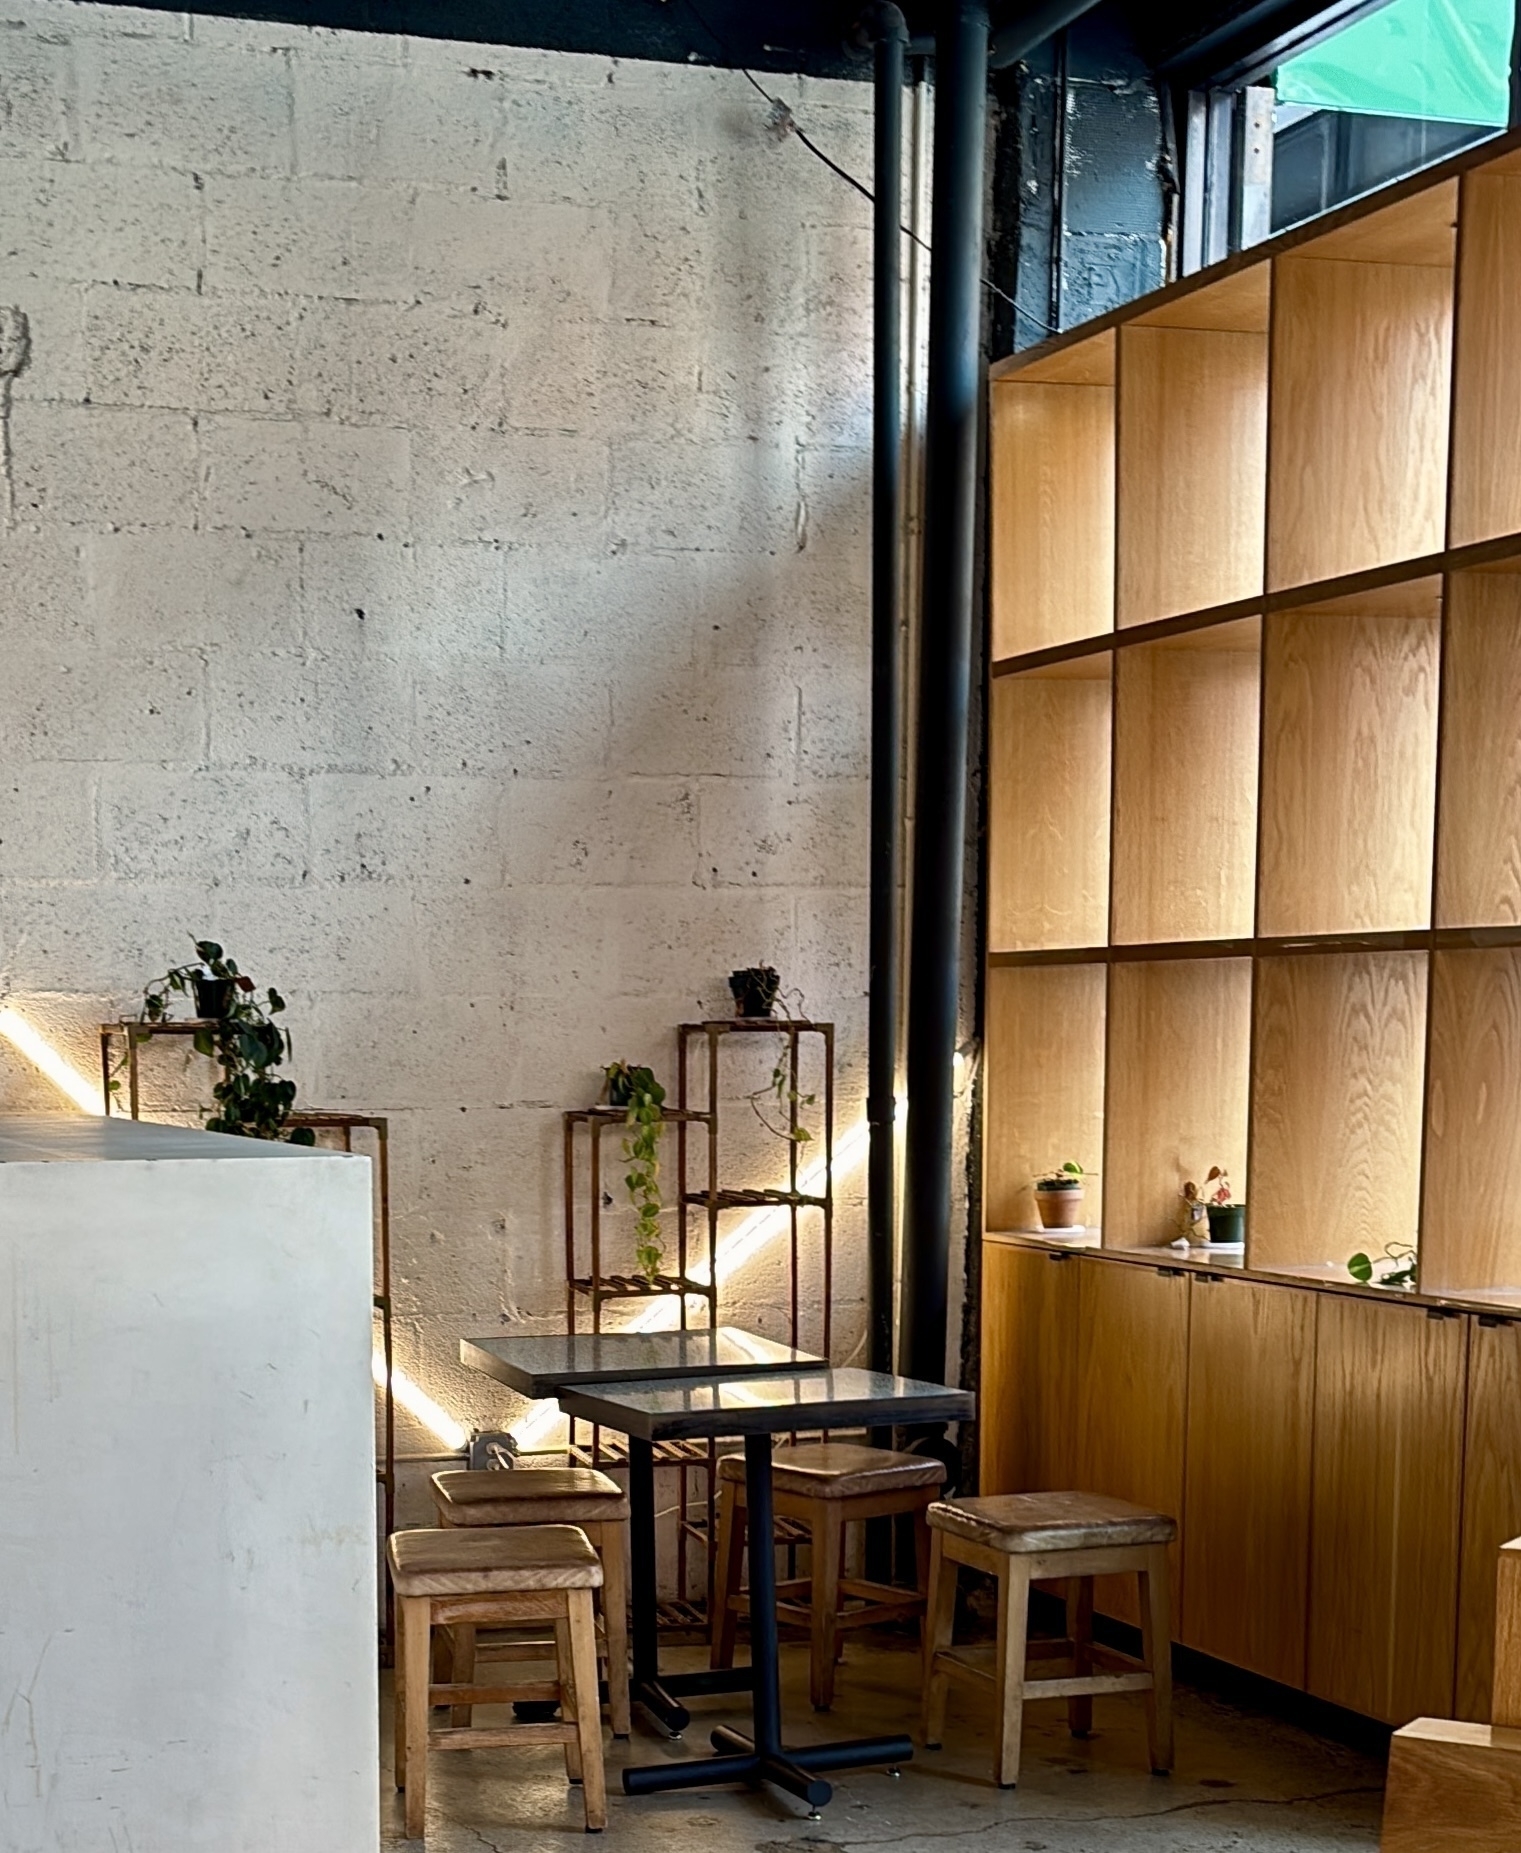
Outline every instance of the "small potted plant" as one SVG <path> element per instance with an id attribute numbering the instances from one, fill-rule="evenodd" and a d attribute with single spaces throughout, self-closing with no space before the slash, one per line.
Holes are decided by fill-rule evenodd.
<path id="1" fill-rule="evenodd" d="M 729 985 L 735 1001 L 737 1017 L 742 1019 L 767 1018 L 772 1016 L 780 988 L 780 977 L 775 968 L 764 966 L 735 970 L 730 974 Z"/>
<path id="2" fill-rule="evenodd" d="M 623 1155 L 628 1168 L 623 1182 L 635 1211 L 635 1251 L 638 1264 L 648 1281 L 656 1280 L 663 1254 L 659 1220 L 663 1205 L 660 1187 L 659 1145 L 663 1129 L 665 1092 L 649 1067 L 614 1061 L 604 1069 L 608 1105 L 624 1110 L 627 1132 L 623 1142 Z"/>
<path id="3" fill-rule="evenodd" d="M 1397 1242 L 1386 1244 L 1380 1257 L 1376 1259 L 1365 1253 L 1354 1254 L 1347 1263 L 1347 1270 L 1353 1279 L 1363 1284 L 1391 1288 L 1412 1290 L 1416 1287 L 1417 1252 L 1411 1245 Z"/>
<path id="4" fill-rule="evenodd" d="M 1041 1226 L 1047 1229 L 1070 1229 L 1079 1227 L 1085 1192 L 1084 1179 L 1088 1174 L 1078 1162 L 1069 1160 L 1059 1167 L 1039 1176 L 1034 1182 L 1035 1201 Z"/>
<path id="5" fill-rule="evenodd" d="M 1222 1167 L 1212 1166 L 1202 1187 L 1191 1181 L 1185 1183 L 1181 1191 L 1186 1222 L 1185 1232 L 1191 1241 L 1197 1242 L 1199 1225 L 1202 1220 L 1207 1228 L 1207 1241 L 1210 1245 L 1235 1247 L 1245 1245 L 1245 1203 L 1235 1201 L 1229 1179 Z"/>

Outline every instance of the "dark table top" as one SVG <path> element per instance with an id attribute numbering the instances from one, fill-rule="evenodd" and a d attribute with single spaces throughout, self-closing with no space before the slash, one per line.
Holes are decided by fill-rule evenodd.
<path id="1" fill-rule="evenodd" d="M 565 1386 L 616 1383 L 626 1385 L 705 1376 L 729 1379 L 827 1365 L 820 1357 L 735 1328 L 721 1326 L 715 1330 L 491 1337 L 459 1341 L 460 1361 L 535 1399 L 556 1397 Z"/>
<path id="2" fill-rule="evenodd" d="M 620 1382 L 566 1387 L 557 1394 L 564 1412 L 640 1439 L 653 1441 L 851 1427 L 879 1427 L 968 1419 L 975 1413 L 975 1397 L 963 1390 L 864 1370 L 827 1368 L 780 1375 L 709 1381 Z"/>

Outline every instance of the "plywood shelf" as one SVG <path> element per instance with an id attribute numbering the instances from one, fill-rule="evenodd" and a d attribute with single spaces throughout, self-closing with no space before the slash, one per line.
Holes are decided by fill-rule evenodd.
<path id="1" fill-rule="evenodd" d="M 1246 1192 L 1249 1061 L 1252 971 L 1250 959 L 1115 964 L 1109 978 L 1105 1174 L 1106 1225 L 1126 1246 L 1170 1243 L 1179 1233 L 1180 1188 L 1186 1179 L 1202 1179 L 1213 1163 L 1224 1167 L 1239 1194 Z"/>
<path id="2" fill-rule="evenodd" d="M 1115 507 L 1115 337 L 1103 334 L 1093 341 L 1064 348 L 1050 363 L 1030 367 L 992 391 L 991 560 L 994 654 L 1007 655 L 1065 642 L 1112 628 L 1114 620 Z"/>
<path id="3" fill-rule="evenodd" d="M 1449 539 L 1458 546 L 1521 527 L 1521 317 L 1521 167 L 1513 154 L 1465 173 L 1460 186 L 1462 235 L 1458 254 Z"/>
<path id="4" fill-rule="evenodd" d="M 1038 1223 L 1032 1185 L 1035 1177 L 1071 1159 L 1094 1171 L 1102 1164 L 1106 985 L 1103 967 L 1076 965 L 991 972 L 988 987 L 988 1063 L 985 1117 L 985 1207 L 989 1226 L 1025 1229 Z M 1102 1175 L 1089 1182 L 1083 1222 L 1099 1225 L 1103 1216 Z"/>
<path id="5" fill-rule="evenodd" d="M 1119 942 L 1240 938 L 1253 932 L 1260 692 L 1260 621 L 1248 621 L 1170 638 L 1116 656 L 1112 937 Z"/>
<path id="6" fill-rule="evenodd" d="M 1521 570 L 1459 572 L 1448 577 L 1442 683 L 1442 730 L 1435 916 L 1439 925 L 1513 925 L 1521 921 L 1521 643 Z"/>
<path id="7" fill-rule="evenodd" d="M 1119 329 L 1117 385 L 1117 550 L 1116 623 L 1124 627 L 1257 595 L 1262 591 L 1267 449 L 1269 270 L 1265 265 L 1141 316 Z"/>
<path id="8" fill-rule="evenodd" d="M 1262 781 L 1257 925 L 1264 935 L 1400 930 L 1430 923 L 1436 771 L 1440 580 L 1413 581 L 1389 592 L 1269 615 L 1264 626 Z"/>
<path id="9" fill-rule="evenodd" d="M 1108 659 L 1083 659 L 1045 671 L 1000 680 L 992 694 L 990 764 L 995 788 L 1021 790 L 1024 803 L 995 810 L 989 842 L 989 942 L 996 950 L 1078 947 L 1107 936 L 1109 902 L 1111 679 Z"/>

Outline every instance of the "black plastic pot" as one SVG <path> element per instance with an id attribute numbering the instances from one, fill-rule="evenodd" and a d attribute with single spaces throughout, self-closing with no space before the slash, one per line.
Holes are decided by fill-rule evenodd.
<path id="1" fill-rule="evenodd" d="M 768 1018 L 772 1015 L 780 985 L 779 975 L 773 968 L 748 968 L 732 972 L 729 979 L 731 993 L 735 1000 L 737 1016 L 741 1018 Z"/>
<path id="2" fill-rule="evenodd" d="M 197 1018 L 205 1020 L 220 1020 L 226 1017 L 231 1005 L 235 983 L 231 978 L 195 977 L 191 980 Z"/>
<path id="3" fill-rule="evenodd" d="M 1210 1234 L 1209 1239 L 1212 1244 L 1243 1244 L 1245 1237 L 1245 1204 L 1206 1205 Z"/>
<path id="4" fill-rule="evenodd" d="M 608 1077 L 608 1105 L 615 1108 L 625 1108 L 631 1103 L 632 1087 L 629 1080 L 625 1075 L 616 1078 Z"/>

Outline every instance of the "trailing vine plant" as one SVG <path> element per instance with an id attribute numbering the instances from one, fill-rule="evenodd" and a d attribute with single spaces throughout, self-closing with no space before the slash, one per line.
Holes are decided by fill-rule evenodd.
<path id="1" fill-rule="evenodd" d="M 817 1094 L 800 1092 L 792 1072 L 790 1040 L 784 1035 L 769 1081 L 746 1097 L 757 1117 L 773 1136 L 799 1146 L 810 1143 L 813 1135 L 801 1118 L 802 1109 L 816 1105 Z M 795 1020 L 804 1018 L 804 998 L 801 990 L 783 993 L 791 1015 Z M 772 999 L 779 993 L 779 981 L 773 968 L 756 968 L 755 974 L 768 980 Z M 752 972 L 736 972 L 729 981 L 738 1001 L 742 993 L 738 981 L 752 977 Z"/>
<path id="2" fill-rule="evenodd" d="M 193 998 L 200 1016 L 203 999 L 214 999 L 217 1011 L 197 1028 L 192 1039 L 195 1052 L 217 1061 L 223 1074 L 212 1090 L 217 1109 L 204 1121 L 208 1131 L 309 1146 L 316 1142 L 312 1128 L 287 1125 L 296 1100 L 296 1083 L 276 1073 L 291 1052 L 290 1036 L 273 1020 L 287 1007 L 279 992 L 269 987 L 261 1001 L 254 983 L 215 941 L 194 941 L 197 962 L 174 968 L 146 987 L 138 1022 L 147 1026 L 170 1020 L 174 998 Z M 110 1088 L 118 1091 L 121 1081 L 113 1077 Z M 147 1037 L 132 1029 L 140 1042 Z"/>
<path id="3" fill-rule="evenodd" d="M 635 1257 L 640 1270 L 650 1282 L 657 1278 L 663 1253 L 660 1224 L 662 1206 L 659 1151 L 663 1125 L 664 1090 L 649 1067 L 615 1061 L 605 1069 L 609 1105 L 625 1108 L 626 1131 L 622 1149 L 627 1166 L 624 1183 L 635 1212 Z"/>

